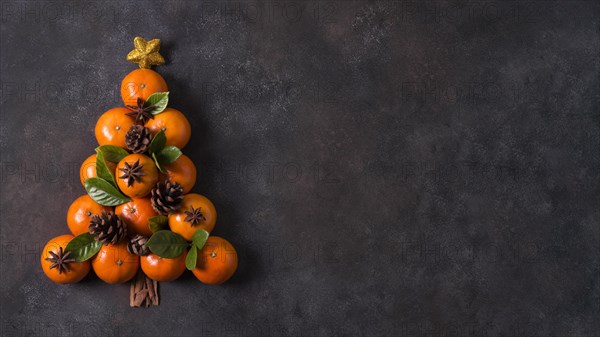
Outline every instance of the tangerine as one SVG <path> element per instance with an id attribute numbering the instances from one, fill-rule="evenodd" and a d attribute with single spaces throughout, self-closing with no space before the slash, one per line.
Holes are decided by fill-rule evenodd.
<path id="1" fill-rule="evenodd" d="M 43 248 L 40 260 L 43 271 L 48 278 L 56 283 L 63 284 L 75 283 L 80 281 L 90 272 L 90 261 L 77 262 L 73 261 L 65 262 L 70 260 L 70 258 L 65 251 L 66 245 L 75 237 L 69 234 L 65 234 L 51 239 Z M 57 257 L 63 259 L 57 262 Z"/>
<path id="2" fill-rule="evenodd" d="M 125 105 L 136 106 L 138 97 L 147 100 L 150 95 L 157 92 L 165 92 L 169 90 L 163 77 L 156 72 L 150 69 L 135 69 L 124 77 L 121 84 L 121 96 Z"/>
<path id="3" fill-rule="evenodd" d="M 172 182 L 177 182 L 182 186 L 184 194 L 189 193 L 195 184 L 197 175 L 196 167 L 190 158 L 182 154 L 177 160 L 170 164 L 162 165 L 162 168 L 167 172 L 160 174 L 162 181 L 170 180 Z"/>
<path id="4" fill-rule="evenodd" d="M 191 127 L 189 122 L 183 113 L 173 108 L 166 108 L 164 111 L 154 116 L 154 119 L 149 119 L 146 123 L 146 127 L 148 127 L 153 135 L 155 135 L 162 130 L 165 132 L 166 140 L 166 145 L 173 145 L 181 149 L 188 143 L 191 137 Z"/>
<path id="5" fill-rule="evenodd" d="M 119 205 L 115 207 L 115 212 L 120 218 L 124 220 L 127 225 L 127 231 L 149 237 L 153 234 L 148 225 L 148 219 L 159 214 L 152 208 L 150 198 L 134 198 L 130 202 Z"/>
<path id="6" fill-rule="evenodd" d="M 141 257 L 141 267 L 145 275 L 151 279 L 159 282 L 166 281 L 173 281 L 180 277 L 186 269 L 185 262 L 187 253 L 183 253 L 179 256 L 172 259 L 160 257 L 152 253 Z"/>
<path id="7" fill-rule="evenodd" d="M 101 214 L 102 211 L 108 212 L 112 212 L 112 207 L 103 206 L 95 202 L 88 194 L 78 197 L 70 206 L 67 213 L 67 224 L 72 234 L 76 236 L 80 234 L 88 232 L 88 228 L 92 216 Z"/>
<path id="8" fill-rule="evenodd" d="M 188 241 L 192 241 L 193 235 L 195 231 L 202 228 L 210 233 L 213 229 L 216 222 L 217 216 L 216 210 L 212 202 L 207 198 L 199 194 L 192 193 L 190 194 L 184 195 L 184 199 L 178 212 L 169 215 L 169 226 L 172 231 L 180 235 Z"/>
<path id="9" fill-rule="evenodd" d="M 140 262 L 138 256 L 128 252 L 126 241 L 122 241 L 116 244 L 103 245 L 97 255 L 92 259 L 91 264 L 97 276 L 105 282 L 110 284 L 114 284 L 126 282 L 133 278 L 137 272 Z"/>
<path id="10" fill-rule="evenodd" d="M 236 250 L 228 241 L 220 237 L 210 235 L 198 256 L 196 267 L 192 271 L 196 278 L 202 282 L 209 285 L 215 285 L 220 284 L 228 280 L 236 271 L 238 264 L 238 259 Z"/>
<path id="11" fill-rule="evenodd" d="M 142 198 L 149 194 L 154 187 L 158 180 L 158 170 L 153 160 L 148 156 L 141 154 L 131 154 L 122 159 L 117 165 L 117 169 L 116 173 L 117 179 L 117 184 L 119 188 L 123 193 L 132 198 Z"/>
<path id="12" fill-rule="evenodd" d="M 134 119 L 126 114 L 130 112 L 128 109 L 119 107 L 111 109 L 105 112 L 98 120 L 95 127 L 95 135 L 99 145 L 115 145 L 127 149 L 125 138 L 126 134 L 134 123 Z"/>

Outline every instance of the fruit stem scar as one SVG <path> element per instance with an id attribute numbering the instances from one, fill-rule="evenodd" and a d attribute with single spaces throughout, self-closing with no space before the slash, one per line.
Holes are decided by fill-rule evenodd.
<path id="1" fill-rule="evenodd" d="M 115 127 L 115 128 L 117 131 L 121 129 L 122 128 L 118 125 L 116 126 Z"/>
<path id="2" fill-rule="evenodd" d="M 166 127 L 162 127 L 161 129 L 162 131 L 166 131 Z"/>
<path id="3" fill-rule="evenodd" d="M 211 254 L 211 257 L 215 258 L 217 256 L 216 252 L 211 252 L 210 256 Z"/>
<path id="4" fill-rule="evenodd" d="M 146 84 L 142 83 L 140 86 L 142 89 L 146 87 Z"/>
<path id="5" fill-rule="evenodd" d="M 86 216 L 90 216 L 93 214 L 89 211 L 86 211 Z"/>
<path id="6" fill-rule="evenodd" d="M 117 259 L 117 265 L 120 266 L 124 263 L 123 262 L 120 258 L 118 261 Z"/>

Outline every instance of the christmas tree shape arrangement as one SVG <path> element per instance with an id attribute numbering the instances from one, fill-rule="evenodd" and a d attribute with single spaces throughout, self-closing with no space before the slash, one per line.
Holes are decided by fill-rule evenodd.
<path id="1" fill-rule="evenodd" d="M 166 81 L 150 67 L 165 63 L 159 52 L 160 40 L 154 39 L 149 41 L 137 36 L 134 40 L 135 49 L 127 55 L 127 60 L 138 64 L 140 68 L 126 74 L 120 86 L 124 106 L 108 110 L 99 117 L 95 127 L 95 135 L 99 145 L 91 156 L 84 161 L 80 170 L 81 183 L 87 193 L 76 199 L 70 206 L 67 213 L 67 224 L 71 234 L 60 235 L 50 240 L 43 249 L 41 257 L 42 270 L 50 280 L 62 284 L 80 282 L 92 268 L 98 277 L 109 284 L 130 283 L 130 305 L 135 307 L 158 305 L 158 281 L 176 281 L 188 268 L 202 283 L 211 285 L 224 283 L 233 275 L 237 267 L 237 254 L 233 246 L 224 239 L 210 234 L 216 224 L 217 214 L 213 203 L 203 195 L 191 192 L 196 182 L 196 165 L 181 151 L 191 138 L 191 126 L 183 113 L 169 106 L 169 94 Z"/>

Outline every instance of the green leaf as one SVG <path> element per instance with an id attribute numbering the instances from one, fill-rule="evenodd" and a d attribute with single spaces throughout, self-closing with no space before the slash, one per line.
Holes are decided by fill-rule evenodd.
<path id="1" fill-rule="evenodd" d="M 151 231 L 154 233 L 158 231 L 163 230 L 168 228 L 168 216 L 159 215 L 157 216 L 153 216 L 148 219 L 149 223 L 148 225 Z"/>
<path id="2" fill-rule="evenodd" d="M 69 242 L 65 248 L 65 252 L 71 252 L 70 257 L 74 258 L 78 262 L 86 261 L 95 255 L 101 248 L 103 244 L 99 241 L 95 240 L 93 236 L 89 233 L 82 233 L 74 238 Z"/>
<path id="3" fill-rule="evenodd" d="M 197 261 L 197 249 L 196 247 L 192 245 L 186 257 L 185 263 L 187 270 L 191 270 L 195 269 Z"/>
<path id="4" fill-rule="evenodd" d="M 120 147 L 112 145 L 103 145 L 98 147 L 94 150 L 98 153 L 99 153 L 101 152 L 106 160 L 112 162 L 117 163 L 120 161 L 129 154 L 126 150 Z"/>
<path id="5" fill-rule="evenodd" d="M 185 239 L 179 235 L 171 231 L 167 230 L 162 230 L 155 232 L 147 242 L 146 245 L 152 253 L 164 258 L 175 258 L 181 255 L 184 251 L 189 245 Z"/>
<path id="6" fill-rule="evenodd" d="M 159 170 L 159 171 L 163 173 L 167 173 L 166 171 L 161 165 L 157 158 L 156 153 L 152 153 L 152 157 L 155 163 L 155 164 Z"/>
<path id="7" fill-rule="evenodd" d="M 130 199 L 125 196 L 115 187 L 105 180 L 97 177 L 92 177 L 94 178 L 89 178 L 84 181 L 85 188 L 88 194 L 93 200 L 102 205 L 107 206 L 115 206 L 131 201 Z"/>
<path id="8" fill-rule="evenodd" d="M 166 138 L 165 134 L 163 130 L 161 130 L 154 136 L 149 146 L 148 152 L 153 154 L 162 151 L 162 150 L 165 146 L 166 142 Z"/>
<path id="9" fill-rule="evenodd" d="M 167 146 L 163 148 L 160 152 L 156 154 L 156 161 L 158 161 L 158 163 L 162 165 L 169 164 L 175 161 L 182 155 L 182 151 L 178 148 L 175 146 L 170 145 L 172 146 Z"/>
<path id="10" fill-rule="evenodd" d="M 96 173 L 98 177 L 103 179 L 105 180 L 115 187 L 117 187 L 117 184 L 113 175 L 108 166 L 104 157 L 103 152 L 99 151 L 97 151 L 96 162 Z"/>
<path id="11" fill-rule="evenodd" d="M 150 95 L 146 101 L 143 107 L 153 107 L 149 111 L 151 114 L 156 115 L 164 111 L 168 105 L 169 97 L 169 92 L 157 92 Z"/>
<path id="12" fill-rule="evenodd" d="M 209 234 L 206 230 L 202 229 L 199 229 L 194 232 L 193 237 L 193 241 L 192 241 L 194 246 L 201 250 L 205 244 L 209 236 Z"/>

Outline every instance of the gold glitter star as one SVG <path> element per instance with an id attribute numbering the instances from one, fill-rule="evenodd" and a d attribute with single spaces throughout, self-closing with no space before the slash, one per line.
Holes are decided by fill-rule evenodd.
<path id="1" fill-rule="evenodd" d="M 138 64 L 140 68 L 145 68 L 149 69 L 152 66 L 165 64 L 164 58 L 159 54 L 160 44 L 160 39 L 153 39 L 149 41 L 144 40 L 142 37 L 135 37 L 134 42 L 135 49 L 130 52 L 127 56 L 127 60 Z"/>

